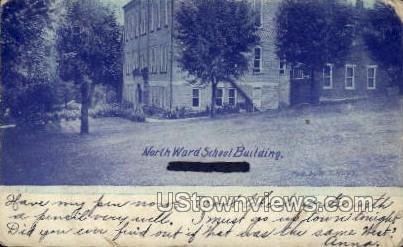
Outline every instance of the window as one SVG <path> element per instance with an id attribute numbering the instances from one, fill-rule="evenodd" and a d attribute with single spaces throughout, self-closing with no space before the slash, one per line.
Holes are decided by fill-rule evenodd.
<path id="1" fill-rule="evenodd" d="M 126 56 L 126 75 L 129 75 L 130 61 L 130 53 L 127 53 Z"/>
<path id="2" fill-rule="evenodd" d="M 157 73 L 157 47 L 152 47 L 151 50 L 151 71 L 149 72 L 153 73 Z"/>
<path id="3" fill-rule="evenodd" d="M 139 69 L 139 58 L 138 53 L 134 53 L 133 62 L 134 60 L 134 69 Z"/>
<path id="4" fill-rule="evenodd" d="M 369 65 L 371 66 L 367 66 L 367 89 L 376 89 L 376 78 L 377 66 L 375 65 Z"/>
<path id="5" fill-rule="evenodd" d="M 253 68 L 253 72 L 260 73 L 262 69 L 262 51 L 261 47 L 257 47 L 254 49 L 254 53 Z"/>
<path id="6" fill-rule="evenodd" d="M 134 15 L 135 23 L 135 29 L 134 31 L 136 39 L 139 36 L 140 32 L 140 16 L 138 12 L 136 11 Z"/>
<path id="7" fill-rule="evenodd" d="M 229 88 L 228 93 L 228 101 L 230 106 L 235 106 L 236 104 L 236 89 L 234 88 Z"/>
<path id="8" fill-rule="evenodd" d="M 284 60 L 280 60 L 279 67 L 279 74 L 280 76 L 285 75 L 286 71 L 286 61 Z"/>
<path id="9" fill-rule="evenodd" d="M 157 0 L 157 28 L 161 28 L 161 23 L 163 19 L 162 16 L 162 5 L 164 0 Z"/>
<path id="10" fill-rule="evenodd" d="M 144 16 L 143 9 L 140 8 L 139 11 L 139 36 L 143 34 L 143 26 L 144 18 L 143 20 Z"/>
<path id="11" fill-rule="evenodd" d="M 219 106 L 223 106 L 223 88 L 218 88 L 216 89 L 215 102 L 218 107 Z"/>
<path id="12" fill-rule="evenodd" d="M 129 17 L 127 19 L 127 41 L 129 41 L 132 37 L 132 28 L 133 30 L 132 23 L 132 19 L 133 18 Z"/>
<path id="13" fill-rule="evenodd" d="M 195 107 L 200 107 L 200 89 L 194 88 L 192 91 L 192 106 Z"/>
<path id="14" fill-rule="evenodd" d="M 167 46 L 161 46 L 160 53 L 160 72 L 162 73 L 166 73 L 168 69 L 168 57 L 169 51 Z"/>
<path id="15" fill-rule="evenodd" d="M 141 32 L 143 35 L 146 34 L 146 23 L 147 15 L 146 10 L 145 8 L 141 10 L 142 14 L 141 27 L 141 31 L 143 32 Z"/>
<path id="16" fill-rule="evenodd" d="M 128 29 L 127 22 L 124 29 L 124 39 L 127 43 L 128 41 Z"/>
<path id="17" fill-rule="evenodd" d="M 326 89 L 331 89 L 333 86 L 333 64 L 326 64 L 324 68 L 323 69 L 323 88 Z"/>
<path id="18" fill-rule="evenodd" d="M 139 69 L 141 69 L 141 70 L 147 67 L 145 56 L 142 54 L 140 54 L 139 59 Z"/>
<path id="19" fill-rule="evenodd" d="M 263 7 L 262 0 L 254 0 L 253 3 L 253 5 L 256 15 L 255 25 L 259 27 L 261 27 L 263 22 L 262 9 Z"/>
<path id="20" fill-rule="evenodd" d="M 132 16 L 131 21 L 130 36 L 131 39 L 134 39 L 136 37 L 135 33 L 136 21 L 135 16 Z"/>
<path id="21" fill-rule="evenodd" d="M 302 79 L 306 78 L 304 76 L 304 72 L 302 68 L 294 67 L 292 70 L 292 79 Z"/>
<path id="22" fill-rule="evenodd" d="M 351 90 L 355 88 L 355 65 L 350 65 L 352 64 L 345 66 L 345 88 Z"/>
<path id="23" fill-rule="evenodd" d="M 151 1 L 151 5 L 150 16 L 150 31 L 153 32 L 154 30 L 154 5 L 155 5 L 154 1 Z"/>
<path id="24" fill-rule="evenodd" d="M 125 71 L 126 75 L 129 75 L 129 64 L 130 58 L 127 52 L 125 55 Z"/>
<path id="25" fill-rule="evenodd" d="M 162 23 L 165 19 L 164 10 L 165 10 L 164 6 L 164 2 L 166 2 L 166 0 L 160 0 L 159 9 L 160 15 L 159 13 L 160 17 L 160 21 L 158 25 L 159 29 L 160 27 L 161 29 Z"/>
<path id="26" fill-rule="evenodd" d="M 168 13 L 169 11 L 168 7 L 169 9 L 168 2 L 170 0 L 165 0 L 164 3 L 164 18 L 165 26 L 168 26 L 168 20 L 169 22 L 168 18 L 169 20 Z"/>
<path id="27" fill-rule="evenodd" d="M 128 17 L 125 17 L 125 19 L 124 24 L 125 22 L 124 29 L 124 39 L 127 43 L 128 41 L 128 32 L 129 26 L 128 28 L 129 23 L 128 21 Z"/>
<path id="28" fill-rule="evenodd" d="M 132 51 L 129 56 L 129 60 L 130 60 L 129 64 L 129 68 L 127 69 L 129 69 L 128 73 L 131 74 L 132 74 L 134 67 L 135 63 L 134 58 L 135 60 L 135 53 Z"/>

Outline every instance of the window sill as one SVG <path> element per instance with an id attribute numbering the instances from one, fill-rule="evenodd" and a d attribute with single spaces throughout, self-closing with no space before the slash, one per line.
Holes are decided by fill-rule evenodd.
<path id="1" fill-rule="evenodd" d="M 323 87 L 323 90 L 332 90 L 334 88 L 332 87 Z"/>

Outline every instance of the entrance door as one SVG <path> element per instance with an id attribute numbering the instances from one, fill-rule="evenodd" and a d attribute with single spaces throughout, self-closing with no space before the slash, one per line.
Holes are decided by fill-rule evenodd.
<path id="1" fill-rule="evenodd" d="M 261 108 L 262 102 L 262 88 L 260 87 L 254 87 L 252 93 L 252 95 L 253 105 L 258 108 Z"/>
<path id="2" fill-rule="evenodd" d="M 310 77 L 305 74 L 303 69 L 299 68 L 294 68 L 291 75 L 290 101 L 291 105 L 296 105 L 306 103 L 310 103 L 311 101 L 311 82 Z"/>

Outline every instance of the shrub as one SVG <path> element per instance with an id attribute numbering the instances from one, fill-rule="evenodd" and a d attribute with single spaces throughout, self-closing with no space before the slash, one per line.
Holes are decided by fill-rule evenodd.
<path id="1" fill-rule="evenodd" d="M 132 109 L 122 109 L 120 113 L 120 117 L 127 119 L 134 122 L 145 122 L 146 119 L 144 113 L 140 112 L 141 111 L 136 111 Z"/>
<path id="2" fill-rule="evenodd" d="M 241 105 L 237 104 L 234 106 L 227 104 L 225 104 L 221 107 L 217 108 L 217 114 L 222 114 L 235 113 L 239 113 L 240 111 L 240 106 Z"/>
<path id="3" fill-rule="evenodd" d="M 115 103 L 111 104 L 101 104 L 96 106 L 89 111 L 89 115 L 94 118 L 103 117 L 119 117 L 121 113 L 121 107 L 119 104 Z"/>
<path id="4" fill-rule="evenodd" d="M 164 115 L 164 118 L 171 119 L 178 119 L 195 117 L 208 116 L 209 114 L 209 108 L 207 107 L 205 111 L 195 111 L 191 108 L 181 107 L 182 108 L 176 107 L 175 110 L 166 112 Z"/>
<path id="5" fill-rule="evenodd" d="M 107 117 L 119 117 L 127 119 L 132 121 L 139 122 L 145 122 L 145 117 L 144 113 L 138 110 L 133 110 L 133 108 L 129 108 L 118 104 L 116 103 L 112 103 L 114 104 L 106 104 L 98 105 L 94 108 L 90 110 L 90 116 L 94 118 Z"/>
<path id="6" fill-rule="evenodd" d="M 162 109 L 158 107 L 154 106 L 144 106 L 143 108 L 143 112 L 147 115 L 151 115 L 151 116 L 153 115 L 164 114 L 165 111 Z"/>

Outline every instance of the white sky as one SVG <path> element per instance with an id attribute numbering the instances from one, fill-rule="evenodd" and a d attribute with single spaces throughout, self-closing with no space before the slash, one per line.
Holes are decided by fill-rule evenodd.
<path id="1" fill-rule="evenodd" d="M 106 3 L 111 4 L 116 11 L 116 12 L 121 23 L 123 23 L 123 11 L 122 7 L 131 0 L 101 0 Z M 366 7 L 371 6 L 374 2 L 376 0 L 364 0 L 364 3 Z M 353 3 L 355 3 L 356 0 L 347 0 Z"/>
<path id="2" fill-rule="evenodd" d="M 120 22 L 123 23 L 123 11 L 122 7 L 131 0 L 102 0 L 102 1 L 111 5 L 115 9 L 118 16 Z"/>

